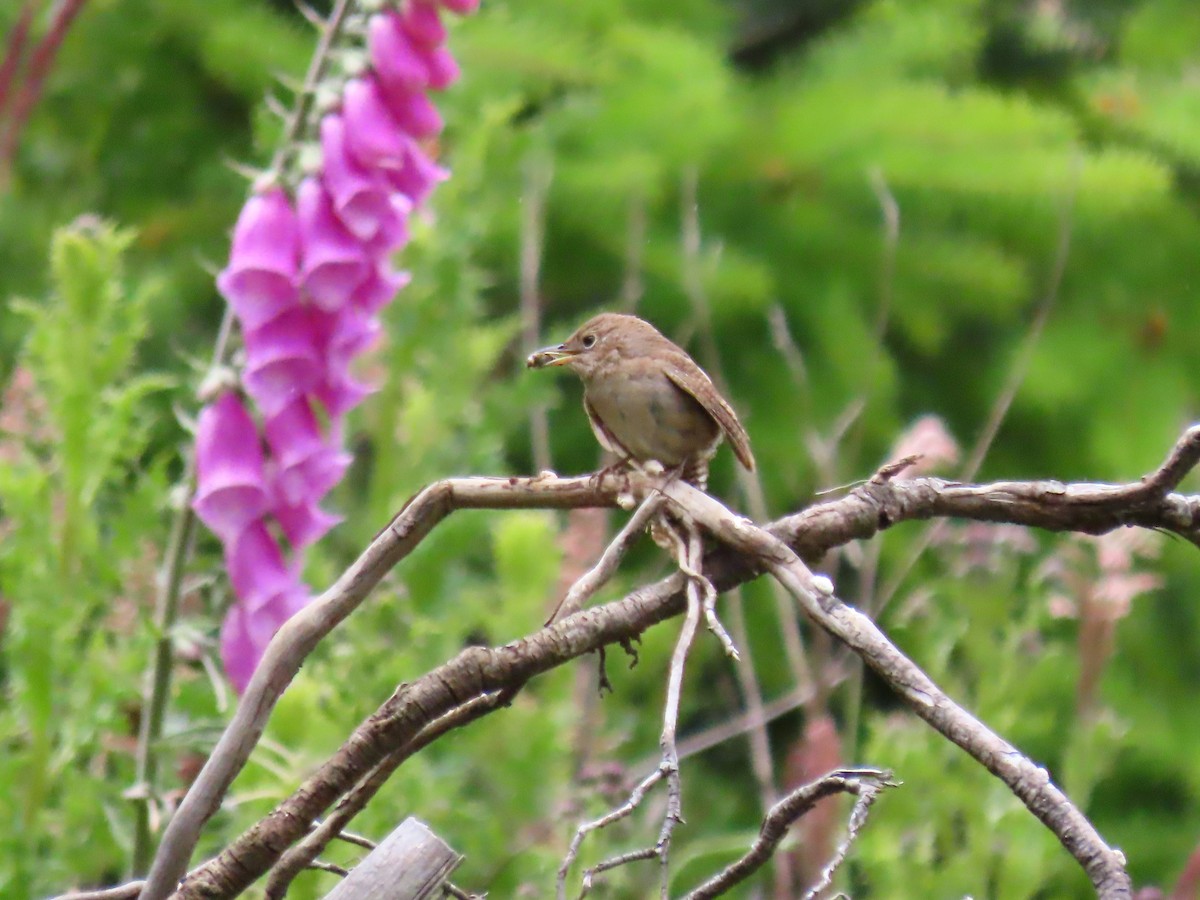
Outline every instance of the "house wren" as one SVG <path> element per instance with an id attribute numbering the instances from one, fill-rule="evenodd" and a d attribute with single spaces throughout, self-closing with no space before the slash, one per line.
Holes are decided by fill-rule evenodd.
<path id="1" fill-rule="evenodd" d="M 603 313 L 586 322 L 564 343 L 534 352 L 526 362 L 530 368 L 565 365 L 575 371 L 585 384 L 584 406 L 598 443 L 624 461 L 646 462 L 654 459 L 667 468 L 681 467 L 681 477 L 702 488 L 706 485 L 708 464 L 722 437 L 727 437 L 739 461 L 751 472 L 756 467 L 747 435 L 729 403 L 719 394 L 709 377 L 684 351 L 647 322 L 630 314 Z"/>

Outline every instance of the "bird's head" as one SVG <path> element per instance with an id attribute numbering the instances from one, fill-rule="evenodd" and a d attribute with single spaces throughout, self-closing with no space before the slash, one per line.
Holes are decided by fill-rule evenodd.
<path id="1" fill-rule="evenodd" d="M 657 343 L 665 340 L 653 326 L 636 316 L 614 313 L 602 313 L 582 325 L 563 343 L 536 351 L 527 358 L 527 367 L 540 368 L 566 365 L 586 380 L 607 361 L 634 357 L 651 353 Z"/>

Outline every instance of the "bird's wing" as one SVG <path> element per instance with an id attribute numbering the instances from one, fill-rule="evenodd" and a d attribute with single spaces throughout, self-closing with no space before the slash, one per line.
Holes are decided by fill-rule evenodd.
<path id="1" fill-rule="evenodd" d="M 585 392 L 584 399 L 584 406 L 590 426 L 597 440 L 604 449 L 614 454 L 622 460 L 628 460 L 631 455 L 627 449 L 622 446 L 608 429 L 604 426 L 603 422 L 589 401 Z"/>
<path id="2" fill-rule="evenodd" d="M 685 365 L 671 361 L 665 364 L 665 374 L 674 384 L 695 399 L 715 420 L 729 441 L 738 459 L 747 470 L 754 471 L 755 463 L 747 434 L 730 405 L 721 397 L 706 374 L 696 364 Z"/>

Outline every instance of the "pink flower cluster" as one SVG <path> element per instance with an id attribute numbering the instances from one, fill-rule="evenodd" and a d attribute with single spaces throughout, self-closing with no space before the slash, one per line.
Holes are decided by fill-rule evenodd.
<path id="1" fill-rule="evenodd" d="M 300 578 L 301 554 L 340 520 L 319 505 L 352 461 L 343 443 L 343 417 L 372 390 L 351 376 L 352 360 L 371 346 L 381 330 L 377 314 L 406 282 L 407 275 L 391 268 L 390 256 L 408 242 L 408 219 L 446 175 L 419 143 L 440 133 L 443 121 L 426 93 L 447 87 L 458 78 L 458 67 L 444 45 L 446 34 L 438 6 L 463 14 L 474 10 L 479 0 L 405 0 L 404 6 L 372 15 L 367 31 L 371 68 L 344 85 L 339 110 L 324 115 L 319 128 L 322 161 L 320 173 L 302 179 L 291 195 L 278 185 L 263 188 L 247 201 L 235 226 L 229 263 L 216 280 L 240 324 L 245 350 L 240 391 L 227 391 L 202 411 L 198 422 L 196 515 L 220 538 L 235 598 L 221 630 L 221 654 L 227 673 L 239 691 L 244 689 L 274 632 L 311 597 Z"/>

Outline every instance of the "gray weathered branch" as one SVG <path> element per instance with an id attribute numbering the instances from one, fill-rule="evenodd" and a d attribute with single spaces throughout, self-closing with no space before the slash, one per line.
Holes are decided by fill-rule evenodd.
<path id="1" fill-rule="evenodd" d="M 389 749 L 411 741 L 430 722 L 478 696 L 506 688 L 588 652 L 630 638 L 683 609 L 684 577 L 676 575 L 599 609 L 585 610 L 523 639 L 495 649 L 470 648 L 451 661 L 401 689 L 290 799 L 190 877 L 180 892 L 185 896 L 230 896 L 262 874 L 331 805 L 382 759 Z M 358 606 L 388 570 L 406 556 L 441 519 L 458 508 L 565 508 L 615 505 L 618 493 L 629 488 L 627 476 L 562 478 L 546 475 L 533 478 L 454 478 L 432 484 L 413 499 L 331 588 L 284 626 L 272 642 L 231 723 L 166 830 L 142 900 L 160 900 L 178 886 L 202 827 L 255 746 L 275 703 L 314 646 Z M 1163 465 L 1143 479 L 1126 485 L 1023 482 L 965 485 L 928 478 L 905 480 L 876 478 L 851 493 L 752 531 L 771 534 L 802 559 L 816 560 L 834 546 L 871 537 L 901 520 L 954 517 L 1098 534 L 1131 524 L 1171 531 L 1200 546 L 1200 496 L 1172 493 L 1200 458 L 1200 426 L 1186 431 Z M 719 590 L 751 579 L 770 564 L 744 546 L 717 546 L 706 555 L 705 574 Z M 633 475 L 635 491 L 651 486 Z M 1031 784 L 1029 799 L 1041 788 Z"/>

